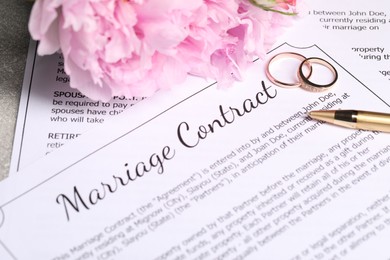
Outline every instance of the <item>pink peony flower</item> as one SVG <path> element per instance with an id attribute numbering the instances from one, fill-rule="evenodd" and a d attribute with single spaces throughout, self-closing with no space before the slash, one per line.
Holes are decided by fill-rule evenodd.
<path id="1" fill-rule="evenodd" d="M 66 73 L 70 76 L 70 85 L 91 98 L 106 101 L 115 95 L 134 96 L 149 96 L 161 89 L 166 89 L 185 80 L 188 74 L 215 79 L 221 87 L 229 86 L 236 80 L 241 80 L 243 70 L 257 57 L 263 57 L 284 25 L 288 25 L 291 18 L 278 12 L 287 13 L 295 13 L 296 4 L 295 0 L 194 0 L 189 1 L 171 0 L 167 1 L 161 0 L 37 0 L 33 7 L 28 28 L 34 40 L 39 40 L 38 54 L 45 55 L 59 51 L 63 53 Z"/>

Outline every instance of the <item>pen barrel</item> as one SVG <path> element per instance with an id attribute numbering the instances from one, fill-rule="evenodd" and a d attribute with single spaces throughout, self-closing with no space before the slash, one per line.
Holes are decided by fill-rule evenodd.
<path id="1" fill-rule="evenodd" d="M 367 130 L 386 132 L 390 132 L 390 114 L 364 111 L 359 111 L 357 116 L 356 119 L 356 128 Z"/>

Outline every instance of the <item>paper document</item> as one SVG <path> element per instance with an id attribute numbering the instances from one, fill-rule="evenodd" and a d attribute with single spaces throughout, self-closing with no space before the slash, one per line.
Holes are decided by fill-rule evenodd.
<path id="1" fill-rule="evenodd" d="M 245 76 L 245 80 L 226 90 L 216 89 L 216 83 L 190 77 L 187 82 L 168 91 L 162 91 L 128 109 L 123 108 L 134 103 L 117 97 L 108 105 L 92 102 L 70 89 L 61 70 L 60 55 L 37 58 L 31 45 L 33 59 L 28 60 L 26 79 L 31 79 L 23 94 L 16 136 L 13 163 L 14 174 L 0 183 L 0 259 L 98 259 L 149 259 L 153 260 L 204 259 L 284 259 L 289 260 L 312 259 L 370 259 L 389 260 L 390 220 L 390 134 L 344 128 L 309 119 L 306 112 L 323 109 L 357 109 L 390 113 L 389 64 L 388 59 L 390 2 L 376 1 L 343 2 L 313 0 L 307 10 L 308 15 L 285 33 L 264 60 L 256 60 Z M 321 58 L 335 68 L 338 78 L 333 88 L 324 92 L 310 92 L 300 88 L 288 89 L 278 87 L 266 77 L 265 68 L 268 60 L 282 52 L 295 52 L 306 57 Z M 322 66 L 313 66 L 312 79 L 318 82 L 327 82 L 335 76 Z M 275 65 L 277 74 L 295 79 L 297 67 Z M 109 119 L 111 111 L 118 111 L 117 115 Z"/>
<path id="2" fill-rule="evenodd" d="M 36 51 L 37 49 L 37 42 L 31 40 L 29 48 L 28 59 L 20 104 L 14 143 L 12 160 L 10 170 L 10 174 L 15 173 L 25 166 L 44 156 L 48 153 L 60 147 L 65 143 L 76 138 L 84 132 L 92 128 L 105 122 L 108 118 L 121 113 L 124 110 L 142 100 L 142 97 L 138 98 L 127 99 L 122 96 L 116 96 L 109 102 L 93 101 L 83 95 L 75 89 L 70 88 L 69 83 L 69 78 L 64 71 L 63 55 L 59 54 L 48 56 L 38 56 Z"/>
<path id="3" fill-rule="evenodd" d="M 282 89 L 270 83 L 264 73 L 264 62 L 256 61 L 246 76 L 246 80 L 235 87 L 221 91 L 199 79 L 190 79 L 185 85 L 170 92 L 160 93 L 144 101 L 88 134 L 82 136 L 0 184 L 0 259 L 275 259 L 370 259 L 388 259 L 387 241 L 390 237 L 390 147 L 387 134 L 341 128 L 308 119 L 304 114 L 312 109 L 351 107 L 369 108 L 381 111 L 390 111 L 389 106 L 355 76 L 339 64 L 337 57 L 331 56 L 319 46 L 304 48 L 282 44 L 269 53 L 269 57 L 281 52 L 294 51 L 308 57 L 319 57 L 329 62 L 338 72 L 338 81 L 332 91 L 315 93 L 298 89 Z"/>

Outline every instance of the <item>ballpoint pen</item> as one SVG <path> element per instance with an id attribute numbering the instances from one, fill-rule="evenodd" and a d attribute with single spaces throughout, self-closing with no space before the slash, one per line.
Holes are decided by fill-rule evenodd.
<path id="1" fill-rule="evenodd" d="M 386 132 L 390 132 L 390 114 L 375 112 L 364 111 L 354 110 L 321 110 L 319 111 L 313 111 L 309 112 L 309 116 L 314 119 L 323 121 L 340 126 L 351 128 L 367 130 Z"/>

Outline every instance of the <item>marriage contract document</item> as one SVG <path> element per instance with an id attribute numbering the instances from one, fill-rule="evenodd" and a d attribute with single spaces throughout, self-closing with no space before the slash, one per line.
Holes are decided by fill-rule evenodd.
<path id="1" fill-rule="evenodd" d="M 0 259 L 144 259 L 163 260 L 186 259 L 336 259 L 390 259 L 388 244 L 390 237 L 390 134 L 341 128 L 309 119 L 306 112 L 321 109 L 359 109 L 390 113 L 390 94 L 385 34 L 388 30 L 386 8 L 371 8 L 371 2 L 351 11 L 337 1 L 329 1 L 323 8 L 318 0 L 310 10 L 309 18 L 293 29 L 269 52 L 265 60 L 256 60 L 245 76 L 245 80 L 226 90 L 216 89 L 216 83 L 190 77 L 185 84 L 157 94 L 128 109 L 123 109 L 137 101 L 116 97 L 105 111 L 101 103 L 88 103 L 89 107 L 73 107 L 85 100 L 75 92 L 63 89 L 67 77 L 58 75 L 58 86 L 46 95 L 33 95 L 34 87 L 29 88 L 22 133 L 17 141 L 22 144 L 18 150 L 15 174 L 0 183 Z M 282 52 L 296 52 L 307 57 L 319 57 L 334 66 L 338 73 L 338 79 L 334 87 L 326 92 L 314 93 L 299 88 L 287 89 L 276 87 L 265 75 L 266 61 Z M 84 133 L 83 129 L 61 131 L 63 123 L 51 120 L 45 127 L 39 123 L 51 118 L 71 121 L 81 117 L 60 114 L 67 109 L 92 111 L 79 125 L 88 125 L 88 117 L 99 127 Z M 295 78 L 297 66 L 276 66 L 275 70 L 285 76 Z M 61 56 L 54 56 L 46 63 L 33 62 L 40 73 L 51 64 L 59 64 Z M 327 73 L 316 66 L 313 71 L 313 79 L 323 82 L 329 80 Z M 38 109 L 37 104 L 46 102 L 44 109 L 49 112 L 30 117 L 30 109 Z M 111 111 L 117 115 L 111 119 L 102 118 Z M 43 156 L 58 144 L 62 148 Z M 73 140 L 64 145 L 66 138 Z"/>
<path id="2" fill-rule="evenodd" d="M 317 93 L 309 92 L 302 89 L 283 89 L 272 84 L 265 75 L 265 62 L 257 60 L 248 72 L 245 81 L 227 90 L 216 89 L 214 83 L 207 84 L 201 79 L 191 78 L 184 84 L 168 92 L 163 92 L 138 104 L 97 129 L 79 137 L 67 145 L 0 183 L 0 259 L 157 259 L 358 259 L 389 259 L 390 253 L 386 250 L 390 232 L 390 147 L 388 134 L 341 128 L 311 120 L 306 116 L 307 112 L 316 109 L 358 108 L 388 112 L 390 108 L 369 85 L 364 84 L 346 68 L 341 66 L 336 58 L 317 46 L 296 48 L 288 44 L 281 44 L 268 54 L 269 58 L 279 53 L 293 51 L 305 56 L 322 58 L 334 66 L 339 76 L 333 90 Z M 316 75 L 318 80 L 325 80 L 321 75 Z"/>

